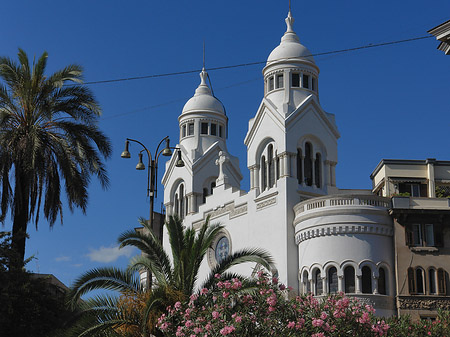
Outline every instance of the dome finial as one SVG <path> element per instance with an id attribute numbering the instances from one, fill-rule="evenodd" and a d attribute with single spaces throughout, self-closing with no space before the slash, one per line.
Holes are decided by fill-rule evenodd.
<path id="1" fill-rule="evenodd" d="M 293 17 L 292 18 L 290 7 L 289 10 L 287 18 L 285 20 L 287 27 L 287 31 L 285 32 L 294 32 L 292 27 L 295 20 Z"/>

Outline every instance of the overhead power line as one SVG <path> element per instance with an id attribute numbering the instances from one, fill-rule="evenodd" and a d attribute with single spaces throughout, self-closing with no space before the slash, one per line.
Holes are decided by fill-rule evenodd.
<path id="1" fill-rule="evenodd" d="M 365 49 L 373 48 L 404 43 L 411 42 L 424 39 L 433 38 L 433 36 L 427 35 L 428 36 L 423 36 L 400 40 L 386 42 L 374 44 L 370 44 L 362 46 L 338 50 L 324 52 L 312 54 L 309 56 L 321 56 L 326 55 L 343 53 Z M 196 70 L 191 70 L 167 73 L 147 75 L 123 78 L 93 81 L 83 83 L 89 85 L 96 84 L 102 84 L 146 79 L 164 77 L 174 76 L 187 74 L 194 73 L 201 71 L 201 69 L 194 69 Z M 222 66 L 209 68 L 206 70 L 211 71 L 229 69 L 234 68 L 251 66 L 256 65 L 264 64 L 268 61 L 257 61 L 255 62 L 243 63 L 239 64 Z"/>

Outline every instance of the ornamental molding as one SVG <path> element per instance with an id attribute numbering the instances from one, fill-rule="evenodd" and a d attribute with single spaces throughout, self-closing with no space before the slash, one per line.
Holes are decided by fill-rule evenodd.
<path id="1" fill-rule="evenodd" d="M 424 310 L 435 310 L 439 309 L 450 310 L 450 297 L 422 297 L 418 298 L 418 297 L 411 296 L 409 297 L 398 297 L 398 307 L 401 309 Z"/>
<path id="2" fill-rule="evenodd" d="M 356 234 L 369 234 L 381 236 L 386 236 L 390 237 L 393 236 L 393 228 L 387 226 L 379 225 L 365 225 L 361 224 L 347 225 L 335 225 L 322 226 L 310 229 L 303 230 L 297 233 L 295 237 L 295 241 L 297 245 L 304 241 L 314 238 L 320 237 L 341 235 Z"/>
<path id="3" fill-rule="evenodd" d="M 256 210 L 259 210 L 269 206 L 272 205 L 276 204 L 276 197 L 269 199 L 265 201 L 261 202 L 257 204 L 256 205 Z"/>
<path id="4" fill-rule="evenodd" d="M 229 214 L 229 219 L 235 218 L 243 215 L 247 214 L 248 208 L 247 203 L 242 204 L 237 206 L 233 203 L 230 204 L 219 206 L 210 211 L 205 212 L 202 219 L 194 222 L 192 227 L 197 230 L 202 226 L 208 216 L 212 219 L 219 217 L 225 214 Z"/>

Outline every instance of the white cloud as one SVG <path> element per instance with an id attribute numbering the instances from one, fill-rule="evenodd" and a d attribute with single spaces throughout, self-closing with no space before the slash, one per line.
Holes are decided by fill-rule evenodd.
<path id="1" fill-rule="evenodd" d="M 80 263 L 76 264 L 74 264 L 71 266 L 78 268 L 82 266 L 82 264 Z"/>
<path id="2" fill-rule="evenodd" d="M 119 246 L 115 246 L 107 247 L 102 246 L 96 250 L 91 248 L 89 253 L 87 255 L 91 261 L 106 263 L 114 262 L 115 261 L 122 256 L 129 258 L 133 255 L 134 249 L 135 248 L 127 246 L 120 249 L 119 250 Z"/>
<path id="3" fill-rule="evenodd" d="M 55 261 L 60 262 L 66 262 L 71 260 L 71 257 L 67 256 L 58 256 L 60 257 L 56 257 L 55 260 Z"/>

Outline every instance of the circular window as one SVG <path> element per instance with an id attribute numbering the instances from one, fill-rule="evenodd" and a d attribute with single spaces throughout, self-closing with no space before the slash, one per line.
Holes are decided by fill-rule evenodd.
<path id="1" fill-rule="evenodd" d="M 214 268 L 218 263 L 220 263 L 231 254 L 232 250 L 232 245 L 231 238 L 228 232 L 223 228 L 220 233 L 219 232 L 216 238 L 212 243 L 211 247 L 208 251 L 207 256 L 208 263 L 210 268 Z"/>
<path id="2" fill-rule="evenodd" d="M 215 247 L 215 258 L 217 262 L 217 263 L 221 263 L 225 258 L 229 256 L 230 252 L 229 242 L 228 237 L 224 236 L 222 236 L 217 242 L 216 246 Z"/>

